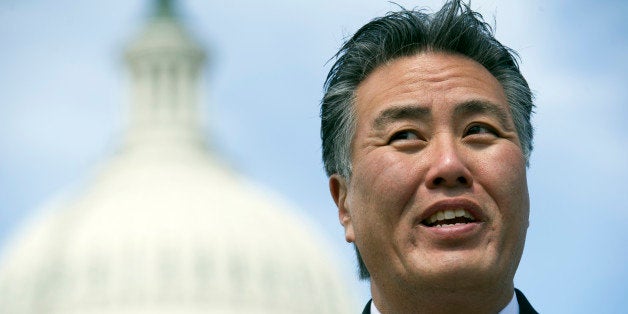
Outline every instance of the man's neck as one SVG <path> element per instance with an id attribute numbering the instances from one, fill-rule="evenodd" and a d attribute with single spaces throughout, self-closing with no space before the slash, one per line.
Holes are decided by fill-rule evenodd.
<path id="1" fill-rule="evenodd" d="M 416 313 L 418 309 L 426 313 L 497 313 L 502 309 L 507 306 L 512 299 L 514 294 L 514 287 L 512 283 L 501 286 L 481 287 L 458 289 L 445 288 L 441 289 L 431 287 L 429 288 L 421 288 L 410 291 L 407 289 L 390 289 L 395 287 L 386 287 L 387 289 L 382 289 L 372 282 L 371 289 L 374 304 L 382 314 L 395 313 Z"/>

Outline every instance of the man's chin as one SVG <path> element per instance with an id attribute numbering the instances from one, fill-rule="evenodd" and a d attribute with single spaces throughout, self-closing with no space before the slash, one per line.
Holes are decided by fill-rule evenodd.
<path id="1" fill-rule="evenodd" d="M 424 259 L 422 264 L 414 264 L 422 267 L 411 267 L 407 273 L 407 279 L 419 287 L 428 285 L 435 288 L 454 289 L 465 289 L 478 288 L 482 286 L 495 284 L 498 280 L 507 280 L 507 275 L 499 271 L 500 267 L 490 260 L 481 260 L 466 258 L 458 255 L 443 259 L 430 259 L 428 264 Z"/>

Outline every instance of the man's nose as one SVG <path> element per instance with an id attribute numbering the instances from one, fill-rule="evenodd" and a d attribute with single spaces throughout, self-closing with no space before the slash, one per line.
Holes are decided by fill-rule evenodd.
<path id="1" fill-rule="evenodd" d="M 467 159 L 464 151 L 457 145 L 453 139 L 438 139 L 433 142 L 432 150 L 430 153 L 430 166 L 426 178 L 426 184 L 428 188 L 434 188 L 445 187 L 449 188 L 462 187 L 470 187 L 473 182 L 472 175 L 467 166 Z"/>

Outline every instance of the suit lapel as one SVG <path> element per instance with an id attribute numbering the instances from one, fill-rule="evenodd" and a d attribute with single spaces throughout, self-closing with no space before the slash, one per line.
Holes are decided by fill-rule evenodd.
<path id="1" fill-rule="evenodd" d="M 363 314 L 371 314 L 371 313 L 370 309 L 372 300 L 369 300 L 366 305 L 362 313 Z"/>
<path id="2" fill-rule="evenodd" d="M 522 314 L 538 314 L 538 313 L 531 305 L 527 299 L 522 292 L 517 289 L 515 289 L 516 297 L 517 297 L 517 301 L 519 305 L 519 313 Z"/>

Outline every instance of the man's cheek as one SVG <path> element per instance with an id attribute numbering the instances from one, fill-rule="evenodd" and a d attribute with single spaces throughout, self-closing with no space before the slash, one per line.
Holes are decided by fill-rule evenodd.
<path id="1" fill-rule="evenodd" d="M 367 169 L 367 173 L 361 173 L 368 180 L 371 185 L 376 184 L 373 188 L 376 188 L 383 192 L 388 192 L 397 191 L 401 187 L 405 187 L 412 184 L 415 180 L 418 162 L 415 157 L 399 153 L 389 152 L 385 152 L 372 157 L 368 165 L 361 169 Z"/>

